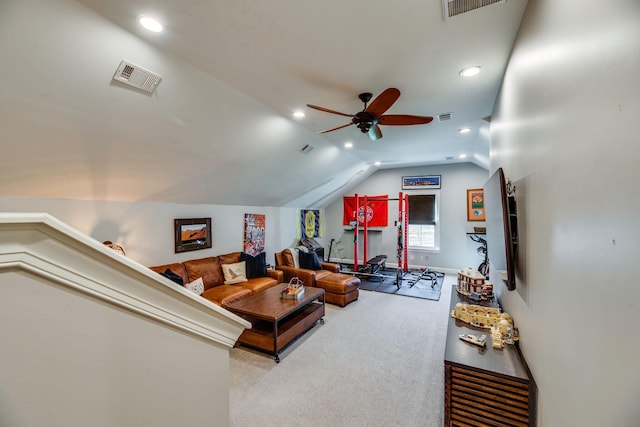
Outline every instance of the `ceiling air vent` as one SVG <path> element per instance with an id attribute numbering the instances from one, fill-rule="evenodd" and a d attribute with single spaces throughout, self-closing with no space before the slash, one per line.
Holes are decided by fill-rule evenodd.
<path id="1" fill-rule="evenodd" d="M 437 115 L 438 121 L 442 122 L 443 121 L 447 121 L 452 119 L 452 113 L 443 113 Z"/>
<path id="2" fill-rule="evenodd" d="M 314 149 L 314 147 L 308 144 L 306 145 L 300 149 L 300 152 L 307 154 L 308 153 Z"/>
<path id="3" fill-rule="evenodd" d="M 447 20 L 455 16 L 477 9 L 494 4 L 503 3 L 507 0 L 442 0 L 443 5 L 444 19 Z"/>
<path id="4" fill-rule="evenodd" d="M 148 93 L 152 93 L 161 80 L 161 76 L 151 72 L 133 64 L 127 62 L 123 60 L 119 66 L 113 78 L 115 80 L 136 88 Z"/>

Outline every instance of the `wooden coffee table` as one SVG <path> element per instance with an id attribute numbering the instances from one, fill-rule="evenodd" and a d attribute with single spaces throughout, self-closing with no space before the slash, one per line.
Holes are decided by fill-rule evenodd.
<path id="1" fill-rule="evenodd" d="M 325 308 L 324 301 L 320 302 L 317 300 L 325 294 L 324 289 L 312 287 L 305 287 L 305 293 L 299 300 L 281 299 L 281 292 L 288 284 L 283 283 L 230 304 L 225 308 L 253 323 L 251 329 L 245 329 L 238 339 L 236 345 L 240 344 L 267 352 L 274 355 L 274 360 L 279 364 L 281 351 L 289 344 L 314 326 L 316 322 L 324 323 Z"/>

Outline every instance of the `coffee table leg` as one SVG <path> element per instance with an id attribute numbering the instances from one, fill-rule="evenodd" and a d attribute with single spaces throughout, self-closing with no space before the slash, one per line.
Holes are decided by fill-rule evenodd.
<path id="1" fill-rule="evenodd" d="M 278 320 L 274 320 L 274 341 L 273 345 L 274 357 L 275 362 L 278 363 L 280 362 L 279 352 L 277 350 L 278 324 Z"/>

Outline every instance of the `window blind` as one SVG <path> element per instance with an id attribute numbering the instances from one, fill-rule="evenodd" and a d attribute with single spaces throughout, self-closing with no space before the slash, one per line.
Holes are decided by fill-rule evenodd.
<path id="1" fill-rule="evenodd" d="M 409 195 L 409 216 L 408 223 L 412 224 L 435 225 L 436 221 L 435 195 Z"/>

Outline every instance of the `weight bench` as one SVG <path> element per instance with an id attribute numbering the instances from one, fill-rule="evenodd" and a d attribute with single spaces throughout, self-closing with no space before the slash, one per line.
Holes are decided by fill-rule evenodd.
<path id="1" fill-rule="evenodd" d="M 358 272 L 365 273 L 362 275 L 368 275 L 372 276 L 376 274 L 381 270 L 385 268 L 387 257 L 386 255 L 378 255 L 366 262 L 366 265 L 358 269 Z"/>

